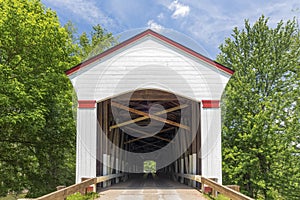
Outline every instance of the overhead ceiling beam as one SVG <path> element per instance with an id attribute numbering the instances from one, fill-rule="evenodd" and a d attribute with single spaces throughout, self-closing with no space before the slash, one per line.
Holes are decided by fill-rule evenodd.
<path id="1" fill-rule="evenodd" d="M 146 89 L 144 90 L 140 90 L 130 93 L 123 94 L 117 97 L 118 100 L 122 100 L 126 101 L 130 100 L 131 101 L 143 101 L 147 100 L 152 101 L 176 101 L 183 100 L 183 97 L 167 92 L 162 91 L 154 89 Z"/>
<path id="2" fill-rule="evenodd" d="M 136 129 L 130 127 L 126 127 L 126 129 L 127 129 L 140 133 L 144 135 L 147 135 L 155 138 L 169 142 L 173 141 L 172 140 L 162 137 L 155 135 L 150 136 L 152 135 L 151 134 L 140 130 L 136 130 Z M 136 138 L 125 142 L 123 143 L 126 144 L 136 141 L 143 139 L 145 138 Z M 168 130 L 166 129 L 172 130 L 169 128 L 165 129 L 164 129 L 159 132 L 160 133 L 165 132 Z"/>
<path id="3" fill-rule="evenodd" d="M 153 144 L 156 144 L 162 141 L 157 141 L 155 142 L 149 143 L 142 146 L 138 146 L 135 150 L 137 150 L 141 148 L 144 148 Z M 161 147 L 162 146 L 158 147 L 161 148 Z M 158 145 L 157 144 L 157 146 L 158 146 Z"/>
<path id="4" fill-rule="evenodd" d="M 115 125 L 110 127 L 110 131 L 111 130 L 114 128 L 115 128 L 126 125 L 139 121 L 150 118 L 159 121 L 181 128 L 188 130 L 190 130 L 190 127 L 173 121 L 156 116 L 159 115 L 174 111 L 188 106 L 187 104 L 181 105 L 165 110 L 155 113 L 151 115 L 142 111 L 134 109 L 135 108 L 130 108 L 121 104 L 115 102 L 111 102 L 111 105 L 118 108 L 129 111 L 130 112 L 143 116 L 144 117 L 140 117 L 133 120 L 129 120 L 129 121 L 118 124 Z M 138 121 L 135 121 L 136 120 Z"/>
<path id="5" fill-rule="evenodd" d="M 162 146 L 159 146 L 155 144 L 143 141 L 144 140 L 140 140 L 140 142 L 141 142 L 148 145 L 154 146 L 158 148 L 162 148 Z"/>

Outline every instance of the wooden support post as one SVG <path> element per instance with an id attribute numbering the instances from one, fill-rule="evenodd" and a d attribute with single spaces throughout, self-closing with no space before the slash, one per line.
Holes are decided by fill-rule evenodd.
<path id="1" fill-rule="evenodd" d="M 116 135 L 117 139 L 116 140 L 116 145 L 115 143 L 116 147 L 115 151 L 116 161 L 116 174 L 120 173 L 120 140 L 121 136 L 120 133 L 120 129 L 118 129 L 120 128 L 116 129 Z M 116 178 L 116 183 L 119 183 L 119 177 Z M 118 146 L 118 150 L 117 148 Z"/>
<path id="2" fill-rule="evenodd" d="M 185 165 L 185 174 L 191 174 L 189 173 L 189 169 L 188 158 L 189 158 L 186 152 L 184 157 Z M 187 183 L 185 184 L 189 183 L 189 181 L 187 178 L 185 183 Z"/>
<path id="3" fill-rule="evenodd" d="M 102 159 L 103 161 L 102 155 L 103 157 L 102 144 L 102 108 L 102 103 L 100 102 L 98 103 L 97 104 L 97 135 L 96 152 L 96 159 L 97 157 L 96 164 L 96 176 L 102 176 L 103 174 L 103 166 Z M 96 189 L 97 191 L 97 187 L 101 188 L 102 187 L 102 183 L 98 183 Z"/>
<path id="4" fill-rule="evenodd" d="M 116 170 L 116 174 L 120 173 L 119 172 L 119 158 L 116 158 L 116 168 L 117 166 Z M 116 183 L 119 183 L 119 179 L 117 176 L 116 181 Z"/>
<path id="5" fill-rule="evenodd" d="M 110 165 L 111 161 L 111 155 L 108 154 L 107 157 L 107 169 L 108 175 L 111 175 L 111 169 L 110 171 L 111 167 Z M 107 186 L 110 186 L 111 184 L 110 180 L 108 181 L 107 182 Z"/>
<path id="6" fill-rule="evenodd" d="M 126 161 L 122 160 L 122 173 L 124 173 L 125 169 L 125 162 Z M 123 180 L 126 181 L 125 177 Z"/>
<path id="7" fill-rule="evenodd" d="M 125 149 L 124 141 L 125 139 L 124 137 L 125 135 L 123 131 L 119 129 L 120 133 L 121 131 L 121 135 L 120 150 L 120 155 L 119 153 L 120 157 L 120 169 L 122 172 L 123 174 L 124 172 L 124 160 L 125 154 L 124 156 L 124 151 L 121 150 L 124 149 Z"/>
<path id="8" fill-rule="evenodd" d="M 175 174 L 178 173 L 178 160 L 176 160 L 175 163 L 175 173 L 174 171 Z"/>
<path id="9" fill-rule="evenodd" d="M 201 112 L 200 103 L 196 102 L 193 102 L 193 106 L 192 110 L 194 111 L 193 113 L 194 117 L 192 117 L 196 120 L 194 120 L 196 132 L 197 135 L 196 136 L 195 148 L 196 156 L 196 174 L 198 175 L 202 175 L 201 157 L 201 122 L 200 124 L 201 119 L 201 115 L 200 110 Z M 200 183 L 196 183 L 196 186 L 199 187 L 200 187 Z"/>
<path id="10" fill-rule="evenodd" d="M 184 147 L 186 150 L 184 154 L 185 168 L 185 173 L 189 174 L 190 173 L 189 170 L 189 151 L 188 144 L 189 146 L 188 141 L 189 143 L 188 139 L 190 136 L 190 134 L 184 134 Z M 184 116 L 183 121 L 186 125 L 187 121 L 187 120 Z M 187 185 L 190 181 L 191 180 L 186 180 L 185 184 L 186 183 Z M 186 131 L 184 130 L 183 130 L 184 132 Z"/>
<path id="11" fill-rule="evenodd" d="M 181 158 L 180 163 L 180 173 L 183 174 L 184 174 L 184 160 L 185 159 Z M 180 182 L 183 183 L 184 183 L 184 179 L 182 176 Z"/>
<path id="12" fill-rule="evenodd" d="M 189 155 L 189 160 L 188 158 L 189 162 L 189 172 L 187 173 L 192 174 L 193 174 L 192 171 L 192 169 L 193 165 L 192 167 L 193 162 L 193 158 L 192 155 Z M 193 185 L 193 181 L 191 179 L 189 182 L 189 186 L 192 186 Z"/>
<path id="13" fill-rule="evenodd" d="M 103 146 L 102 148 L 104 152 L 103 157 L 103 175 L 108 175 L 109 173 L 109 164 L 108 149 L 109 151 L 108 140 L 109 129 L 108 124 L 108 114 L 109 116 L 108 109 L 108 103 L 109 102 L 105 101 L 103 103 L 103 132 L 104 130 L 103 138 Z M 108 185 L 107 181 L 103 182 L 103 187 L 107 187 Z"/>
<path id="14" fill-rule="evenodd" d="M 97 183 L 93 184 L 93 192 L 96 193 L 97 191 Z"/>
<path id="15" fill-rule="evenodd" d="M 103 136 L 102 130 L 103 126 L 102 119 L 103 121 L 103 116 L 102 112 L 103 112 L 102 102 L 98 102 L 100 103 L 97 103 L 97 138 L 96 155 L 97 160 L 96 161 L 96 176 L 102 176 L 103 174 L 103 152 L 102 147 L 103 147 L 102 143 L 103 141 L 102 134 Z M 102 184 L 103 183 L 98 183 L 100 184 L 96 184 L 96 188 L 93 189 L 97 191 L 97 186 L 100 188 Z"/>
<path id="16" fill-rule="evenodd" d="M 218 193 L 216 189 L 214 189 L 213 187 L 212 192 L 213 197 L 217 197 Z M 216 178 L 211 179 L 217 183 L 218 181 L 218 179 Z"/>
<path id="17" fill-rule="evenodd" d="M 199 167 L 197 164 L 197 149 L 198 135 L 198 130 L 199 120 L 197 114 L 198 112 L 196 104 L 198 104 L 195 102 L 191 102 L 191 122 L 191 126 L 192 134 L 190 134 L 194 137 L 193 140 L 191 148 L 192 156 L 192 169 L 191 173 L 195 175 L 197 174 L 197 167 Z M 195 181 L 193 181 L 193 187 L 195 187 L 197 186 L 197 182 Z"/>
<path id="18" fill-rule="evenodd" d="M 203 194 L 205 189 L 205 185 L 202 181 L 201 183 L 201 191 Z"/>
<path id="19" fill-rule="evenodd" d="M 103 154 L 103 174 L 104 176 L 108 175 L 107 168 L 108 170 L 107 163 L 108 163 L 107 154 Z M 104 189 L 107 185 L 106 182 L 103 182 L 103 187 Z"/>
<path id="20" fill-rule="evenodd" d="M 198 154 L 194 153 L 192 155 L 192 174 L 197 175 L 196 169 L 197 169 L 196 163 L 197 159 L 197 155 Z M 193 187 L 196 187 L 196 181 L 193 181 Z"/>
<path id="21" fill-rule="evenodd" d="M 111 108 L 110 103 L 112 102 L 106 101 L 107 103 L 107 116 L 106 120 L 107 128 L 108 148 L 108 175 L 110 175 L 112 174 L 113 164 L 113 151 L 114 145 L 113 141 L 114 137 L 114 131 L 112 131 L 109 129 L 111 118 Z M 111 179 L 107 181 L 108 186 L 111 186 L 112 181 Z"/>
<path id="22" fill-rule="evenodd" d="M 175 147 L 174 151 L 176 151 L 176 155 L 181 155 L 179 154 L 180 150 L 180 140 L 179 135 L 175 135 L 180 133 L 177 133 L 178 129 L 176 128 L 174 132 L 174 137 L 177 137 L 176 141 L 175 139 L 176 144 L 175 142 Z M 180 158 L 181 157 L 177 158 L 176 163 L 176 172 L 174 173 L 179 173 L 180 167 Z M 176 176 L 175 175 L 176 181 L 179 181 L 179 178 Z"/>

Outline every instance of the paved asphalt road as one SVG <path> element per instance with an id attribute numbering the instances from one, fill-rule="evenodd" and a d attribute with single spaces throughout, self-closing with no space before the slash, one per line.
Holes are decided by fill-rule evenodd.
<path id="1" fill-rule="evenodd" d="M 170 180 L 165 178 L 161 178 L 157 176 L 154 177 L 152 176 L 131 175 L 131 177 L 128 181 L 116 184 L 106 189 L 102 189 L 100 192 L 100 196 L 99 200 L 197 200 L 207 200 L 200 192 L 195 189 L 179 183 L 178 182 L 174 182 Z"/>

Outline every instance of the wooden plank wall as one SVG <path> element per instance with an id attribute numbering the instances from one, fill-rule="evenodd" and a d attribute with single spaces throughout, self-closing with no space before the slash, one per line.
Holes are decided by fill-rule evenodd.
<path id="1" fill-rule="evenodd" d="M 183 124 L 187 124 L 191 127 L 191 131 L 183 130 L 179 130 L 176 127 L 176 132 L 178 132 L 180 140 L 177 140 L 176 146 L 179 148 L 174 151 L 180 152 L 186 149 L 186 151 L 175 161 L 168 168 L 163 170 L 166 173 L 172 174 L 173 173 L 190 174 L 194 174 L 201 175 L 201 134 L 200 111 L 201 111 L 200 107 L 200 103 L 191 101 L 190 109 L 188 112 L 191 114 L 188 116 L 183 116 Z M 198 186 L 199 188 L 199 183 L 186 179 L 182 177 L 177 177 L 176 180 L 194 187 Z M 193 138 L 193 142 L 190 144 L 187 142 Z"/>
<path id="2" fill-rule="evenodd" d="M 98 103 L 97 106 L 97 116 L 98 120 L 97 133 L 97 167 L 96 165 L 97 173 L 96 171 L 97 176 L 109 175 L 124 172 L 125 162 L 125 155 L 121 151 L 121 147 L 126 149 L 128 145 L 124 144 L 125 139 L 125 135 L 123 131 L 118 128 L 110 130 L 109 128 L 113 122 L 113 117 L 111 114 L 111 109 L 110 100 L 106 100 Z M 118 183 L 120 179 L 116 178 L 115 180 L 113 179 L 98 185 L 98 187 L 105 187 L 109 186 L 114 183 Z"/>

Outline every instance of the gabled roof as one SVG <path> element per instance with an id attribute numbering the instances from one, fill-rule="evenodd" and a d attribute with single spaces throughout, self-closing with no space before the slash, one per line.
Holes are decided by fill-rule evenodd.
<path id="1" fill-rule="evenodd" d="M 216 67 L 219 70 L 226 73 L 226 74 L 231 75 L 235 72 L 234 71 L 220 64 L 215 61 L 200 54 L 196 52 L 191 49 L 184 46 L 160 34 L 150 29 L 147 30 L 137 35 L 136 35 L 129 39 L 105 51 L 81 63 L 73 67 L 65 72 L 68 76 L 72 74 L 81 70 L 90 64 L 106 56 L 135 42 L 141 39 L 150 35 L 151 36 L 165 43 L 190 55 L 211 65 Z"/>

